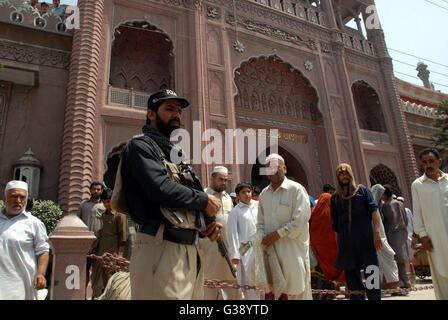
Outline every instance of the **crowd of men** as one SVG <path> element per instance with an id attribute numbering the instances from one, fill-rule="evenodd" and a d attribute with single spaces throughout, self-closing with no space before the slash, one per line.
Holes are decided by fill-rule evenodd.
<path id="1" fill-rule="evenodd" d="M 169 139 L 173 130 L 180 127 L 182 110 L 190 104 L 171 90 L 164 89 L 149 96 L 146 123 L 141 134 L 132 138 L 122 152 L 113 191 L 99 182 L 93 182 L 90 187 L 91 198 L 80 204 L 78 215 L 97 238 L 90 252 L 99 256 L 106 252 L 131 261 L 128 278 L 131 299 L 185 299 L 312 300 L 312 288 L 335 288 L 345 285 L 352 300 L 366 299 L 381 300 L 381 288 L 409 288 L 413 285 L 409 276 L 412 258 L 411 237 L 417 235 L 428 254 L 436 299 L 448 299 L 448 218 L 447 214 L 448 176 L 440 170 L 441 159 L 436 149 L 423 150 L 419 157 L 425 173 L 412 184 L 413 213 L 403 205 L 404 199 L 393 194 L 391 186 L 377 184 L 371 188 L 357 183 L 351 165 L 342 162 L 335 170 L 335 186 L 327 184 L 316 202 L 301 184 L 288 178 L 285 160 L 278 154 L 267 155 L 265 163 L 269 184 L 260 192 L 249 182 L 238 183 L 232 195 L 226 192 L 230 171 L 224 166 L 213 167 L 208 186 L 204 188 L 179 147 L 172 144 Z M 48 240 L 43 223 L 26 212 L 27 184 L 12 180 L 5 189 L 5 208 L 0 214 L 0 299 L 35 299 L 37 291 L 47 285 L 42 277 L 48 263 Z M 92 285 L 93 298 L 98 298 L 113 275 L 113 271 L 105 269 L 98 261 L 88 260 L 88 275 L 86 281 Z M 218 280 L 232 286 L 204 286 L 204 279 Z M 171 160 L 173 154 L 186 161 L 177 164 Z M 321 275 L 319 282 L 313 281 L 315 274 Z M 366 286 L 366 279 L 374 277 L 373 282 Z"/>
<path id="2" fill-rule="evenodd" d="M 36 12 L 41 16 L 48 13 L 52 12 L 59 16 L 63 22 L 71 13 L 70 12 L 66 12 L 66 6 L 61 6 L 60 4 L 60 0 L 53 0 L 51 5 L 50 3 L 44 2 L 40 2 L 39 4 L 39 0 L 29 0 L 29 4 L 33 9 Z"/>

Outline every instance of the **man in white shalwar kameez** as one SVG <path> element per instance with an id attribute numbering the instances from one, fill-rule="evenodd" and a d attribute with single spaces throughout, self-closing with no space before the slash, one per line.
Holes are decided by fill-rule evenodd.
<path id="1" fill-rule="evenodd" d="M 5 192 L 5 207 L 0 213 L 0 300 L 38 300 L 38 291 L 47 287 L 45 276 L 49 258 L 49 245 L 47 241 L 47 236 L 44 224 L 36 217 L 25 211 L 28 193 L 28 186 L 25 182 L 13 180 L 6 185 Z"/>
<path id="2" fill-rule="evenodd" d="M 411 185 L 414 217 L 414 230 L 420 237 L 423 248 L 427 251 L 430 265 L 432 281 L 434 286 L 435 295 L 437 300 L 448 300 L 448 185 L 448 175 L 439 169 L 442 161 L 437 150 L 431 149 L 425 149 L 420 154 L 420 160 L 425 171 L 424 175 L 416 179 Z"/>
<path id="3" fill-rule="evenodd" d="M 227 185 L 228 177 L 228 169 L 222 166 L 218 166 L 213 169 L 210 184 L 204 191 L 208 194 L 217 197 L 221 202 L 221 209 L 215 214 L 216 222 L 222 224 L 221 236 L 227 248 L 229 247 L 227 235 L 227 221 L 229 216 L 229 212 L 233 209 L 233 204 L 229 194 L 225 190 Z M 227 283 L 236 284 L 236 280 L 233 276 L 227 263 L 224 257 L 221 256 L 216 243 L 211 241 L 207 237 L 199 240 L 201 250 L 203 255 L 202 266 L 204 270 L 204 278 L 211 280 L 219 280 Z M 212 288 L 204 287 L 204 300 L 238 300 L 242 298 L 238 290 L 231 288 Z"/>
<path id="4" fill-rule="evenodd" d="M 231 210 L 227 223 L 227 234 L 229 241 L 229 246 L 230 258 L 232 262 L 237 265 L 237 280 L 239 285 L 244 286 L 254 286 L 253 281 L 248 277 L 246 269 L 253 258 L 253 248 L 249 248 L 242 256 L 240 253 L 240 249 L 241 243 L 247 243 L 256 232 L 256 228 L 258 209 L 256 201 L 252 200 L 252 186 L 249 182 L 238 183 L 235 189 L 235 192 L 239 199 L 239 203 Z M 260 295 L 255 289 L 241 289 L 245 300 L 260 300 Z"/>
<path id="5" fill-rule="evenodd" d="M 310 263 L 309 254 L 309 222 L 311 211 L 309 197 L 304 187 L 298 183 L 285 178 L 286 171 L 285 160 L 277 154 L 272 154 L 266 158 L 267 175 L 271 183 L 264 189 L 260 195 L 257 224 L 257 234 L 264 236 L 261 243 L 267 252 L 270 247 L 275 252 L 285 281 L 282 293 L 286 294 L 288 300 L 312 300 Z M 278 287 L 274 282 L 270 287 Z"/>

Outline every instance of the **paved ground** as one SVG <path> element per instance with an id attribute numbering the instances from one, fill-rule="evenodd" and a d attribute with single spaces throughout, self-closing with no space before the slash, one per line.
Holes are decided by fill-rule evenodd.
<path id="1" fill-rule="evenodd" d="M 389 294 L 382 294 L 382 300 L 435 300 L 434 289 L 426 289 L 424 290 L 411 291 L 407 296 L 392 296 Z M 432 281 L 430 277 L 426 277 L 424 280 L 417 279 L 414 285 L 415 288 L 423 288 L 428 286 L 432 286 Z M 337 300 L 349 300 L 340 294 L 337 298 Z"/>
<path id="2" fill-rule="evenodd" d="M 429 289 L 425 290 L 411 291 L 408 296 L 396 296 L 392 297 L 389 295 L 384 295 L 381 299 L 388 300 L 435 300 L 435 298 L 434 289 Z M 423 280 L 421 280 L 417 279 L 415 284 L 413 285 L 417 288 L 421 288 L 426 286 L 430 286 L 432 285 L 432 281 L 430 277 L 428 277 Z"/>

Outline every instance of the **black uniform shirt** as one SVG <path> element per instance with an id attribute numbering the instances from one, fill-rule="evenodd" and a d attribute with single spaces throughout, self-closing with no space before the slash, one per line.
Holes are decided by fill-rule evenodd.
<path id="1" fill-rule="evenodd" d="M 158 152 L 154 146 L 141 137 L 132 139 L 128 144 L 122 156 L 122 177 L 127 206 L 128 206 L 132 219 L 139 224 L 144 224 L 148 223 L 157 225 L 162 222 L 170 224 L 160 211 L 160 205 L 175 208 L 185 208 L 195 210 L 204 210 L 208 202 L 208 197 L 206 193 L 182 185 L 174 181 L 169 177 L 166 169 Z"/>

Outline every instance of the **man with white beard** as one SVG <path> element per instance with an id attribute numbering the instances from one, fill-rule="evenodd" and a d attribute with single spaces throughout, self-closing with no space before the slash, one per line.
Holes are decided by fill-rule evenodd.
<path id="1" fill-rule="evenodd" d="M 5 207 L 0 213 L 0 300 L 38 300 L 38 294 L 37 290 L 43 289 L 47 286 L 45 275 L 49 259 L 49 245 L 47 241 L 48 237 L 43 223 L 36 217 L 25 211 L 28 194 L 28 186 L 26 182 L 13 180 L 6 185 L 4 196 L 5 203 Z"/>

